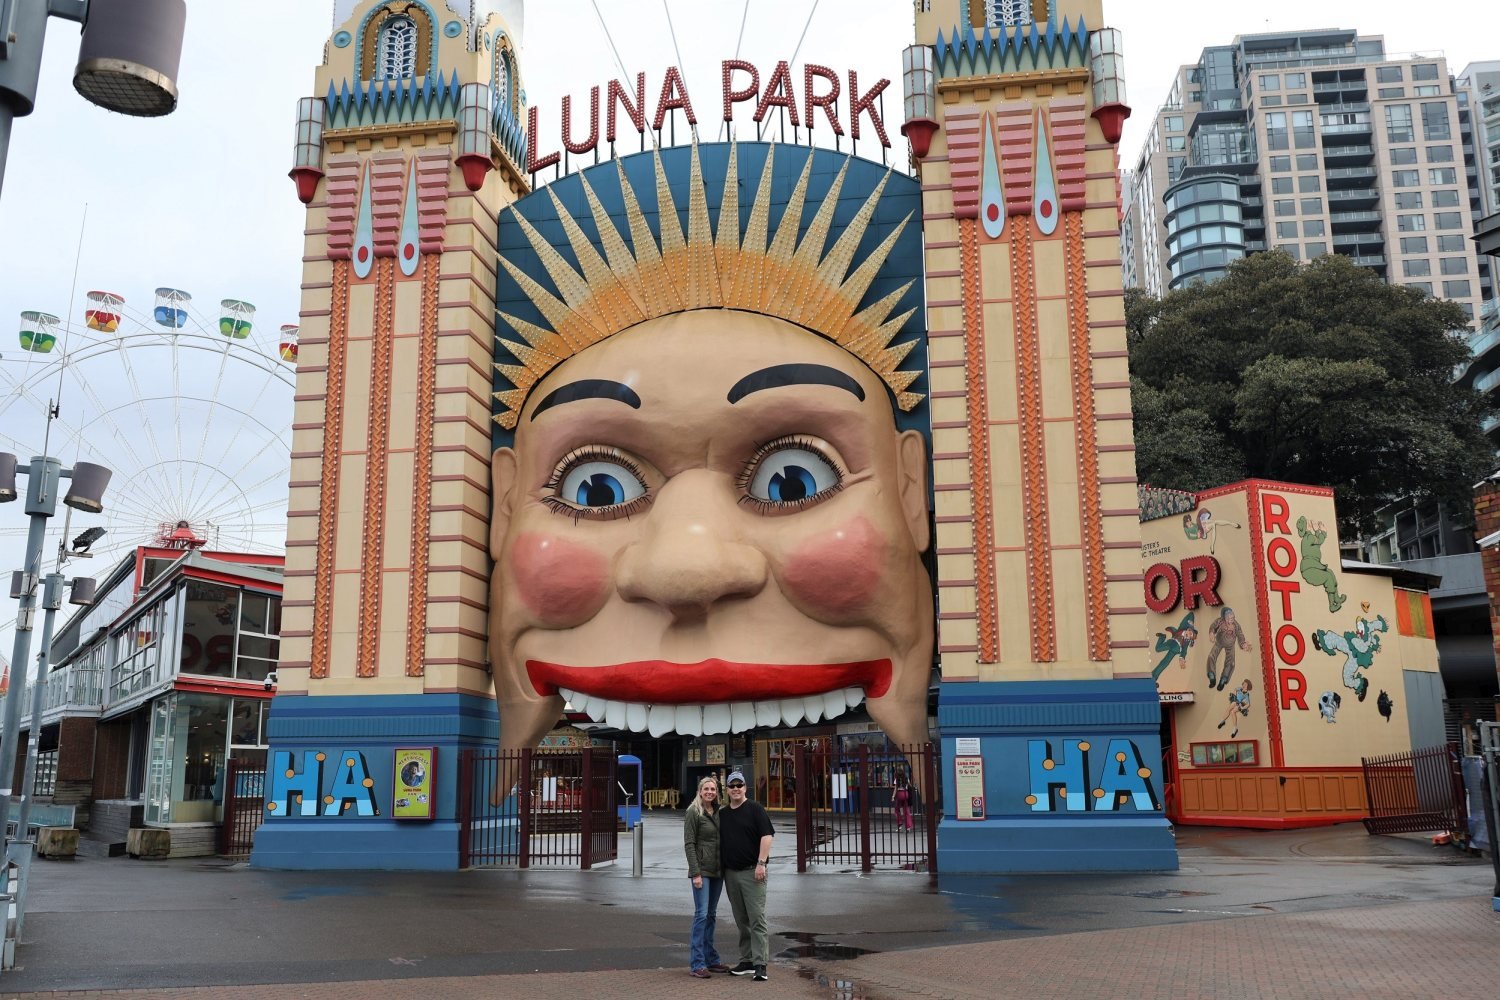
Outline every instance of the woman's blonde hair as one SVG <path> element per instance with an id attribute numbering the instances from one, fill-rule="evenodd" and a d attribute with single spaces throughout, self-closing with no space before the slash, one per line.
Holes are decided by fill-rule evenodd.
<path id="1" fill-rule="evenodd" d="M 699 780 L 694 798 L 687 808 L 687 813 L 695 815 L 703 815 L 705 811 L 702 799 L 702 791 L 705 784 L 711 782 L 715 785 L 716 797 L 723 792 L 719 787 L 717 777 L 713 775 L 708 775 Z"/>

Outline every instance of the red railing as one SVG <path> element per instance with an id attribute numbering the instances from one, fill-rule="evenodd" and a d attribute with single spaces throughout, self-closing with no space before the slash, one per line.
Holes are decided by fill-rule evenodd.
<path id="1" fill-rule="evenodd" d="M 585 869 L 617 857 L 616 760 L 609 750 L 553 751 L 504 751 L 472 749 L 460 751 L 458 797 L 460 866 L 577 866 Z"/>
<path id="2" fill-rule="evenodd" d="M 1370 834 L 1384 834 L 1435 831 L 1467 833 L 1467 817 L 1464 789 L 1457 744 L 1445 744 L 1401 753 L 1362 758 L 1369 817 L 1363 822 Z"/>
<path id="3" fill-rule="evenodd" d="M 932 744 L 881 751 L 863 745 L 855 750 L 835 750 L 823 743 L 812 747 L 799 743 L 794 749 L 798 872 L 804 872 L 812 865 L 857 865 L 864 873 L 882 867 L 937 873 L 936 839 L 941 799 L 937 778 L 936 751 Z"/>
<path id="4" fill-rule="evenodd" d="M 229 857 L 249 857 L 253 847 L 254 834 L 261 821 L 264 810 L 265 765 L 231 758 L 226 763 L 222 821 L 219 832 L 219 854 Z"/>

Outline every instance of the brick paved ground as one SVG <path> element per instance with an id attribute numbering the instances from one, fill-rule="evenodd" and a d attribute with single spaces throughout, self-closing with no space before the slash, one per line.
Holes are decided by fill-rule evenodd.
<path id="1" fill-rule="evenodd" d="M 1064 934 L 864 955 L 853 962 L 776 964 L 768 984 L 725 976 L 700 982 L 675 969 L 258 986 L 88 992 L 3 994 L 3 998 L 115 998 L 139 1000 L 400 1000 L 407 998 L 554 1000 L 762 998 L 769 1000 L 901 1000 L 916 997 L 986 1000 L 998 997 L 1146 1000 L 1209 997 L 1225 1000 L 1356 998 L 1361 1000 L 1493 997 L 1500 988 L 1500 920 L 1488 896 L 1425 902 L 1408 902 L 1301 913 L 1235 917 L 1194 923 Z"/>

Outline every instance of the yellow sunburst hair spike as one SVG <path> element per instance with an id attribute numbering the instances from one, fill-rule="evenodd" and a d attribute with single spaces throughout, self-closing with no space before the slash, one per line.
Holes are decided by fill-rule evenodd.
<path id="1" fill-rule="evenodd" d="M 500 261 L 551 329 L 502 313 L 501 317 L 522 342 L 500 339 L 519 364 L 495 366 L 514 388 L 494 395 L 506 408 L 494 419 L 505 428 L 514 430 L 529 391 L 559 364 L 588 347 L 648 319 L 703 308 L 733 309 L 775 316 L 824 336 L 859 358 L 888 384 L 903 412 L 916 407 L 924 397 L 907 391 L 920 373 L 899 369 L 915 343 L 891 344 L 915 310 L 892 314 L 911 287 L 910 282 L 860 310 L 859 305 L 911 218 L 910 213 L 861 261 L 854 259 L 886 185 L 887 172 L 825 254 L 834 214 L 849 164 L 845 161 L 799 242 L 812 171 L 811 152 L 773 234 L 769 225 L 775 146 L 768 152 L 743 236 L 741 232 L 738 146 L 731 144 L 717 234 L 711 229 L 699 147 L 693 142 L 687 199 L 688 221 L 684 231 L 657 148 L 652 153 L 661 238 L 654 237 L 622 165 L 616 162 L 630 245 L 604 209 L 584 174 L 579 176 L 603 253 L 590 241 L 553 192 L 552 199 L 581 274 L 513 207 L 512 214 L 556 291 L 549 291 L 502 255 Z"/>

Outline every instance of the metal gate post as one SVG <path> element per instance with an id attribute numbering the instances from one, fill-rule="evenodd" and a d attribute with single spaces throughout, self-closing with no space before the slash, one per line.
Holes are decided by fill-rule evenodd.
<path id="1" fill-rule="evenodd" d="M 236 820 L 235 812 L 236 800 L 236 773 L 238 762 L 236 758 L 231 757 L 226 761 L 225 779 L 223 799 L 224 805 L 224 813 L 218 839 L 219 854 L 224 855 L 229 853 L 230 846 L 234 839 L 233 833 Z"/>
<path id="2" fill-rule="evenodd" d="M 593 748 L 584 748 L 581 753 L 582 789 L 579 803 L 581 810 L 579 818 L 580 828 L 580 861 L 582 871 L 588 871 L 592 868 L 593 804 Z"/>
<path id="3" fill-rule="evenodd" d="M 1495 873 L 1495 884 L 1492 897 L 1492 910 L 1500 913 L 1500 837 L 1497 833 L 1497 819 L 1500 815 L 1500 781 L 1496 780 L 1500 772 L 1500 722 L 1479 722 L 1482 779 L 1481 787 L 1488 831 L 1491 858 Z"/>
<path id="4" fill-rule="evenodd" d="M 937 772 L 938 746 L 930 742 L 923 747 L 922 751 L 925 761 L 924 771 L 926 779 L 923 800 L 927 838 L 928 870 L 930 875 L 936 875 L 938 870 L 937 834 L 938 816 L 942 808 L 942 802 L 938 795 Z"/>
<path id="5" fill-rule="evenodd" d="M 811 784 L 807 780 L 808 771 L 807 750 L 803 744 L 797 743 L 794 747 L 795 786 L 795 819 L 797 863 L 797 873 L 806 873 L 809 853 L 808 841 L 811 835 L 810 812 L 810 801 L 803 783 Z"/>
<path id="6" fill-rule="evenodd" d="M 520 752 L 519 779 L 516 784 L 519 819 L 518 839 L 519 857 L 518 866 L 523 869 L 530 868 L 530 849 L 533 814 L 532 781 L 532 750 L 528 748 Z M 508 756 L 509 751 L 500 751 Z"/>
<path id="7" fill-rule="evenodd" d="M 458 848 L 460 869 L 471 867 L 471 845 L 473 811 L 472 807 L 474 754 L 473 748 L 464 748 L 459 751 L 459 777 L 457 791 L 457 803 L 459 834 Z"/>
<path id="8" fill-rule="evenodd" d="M 861 744 L 858 749 L 858 778 L 860 793 L 860 839 L 861 869 L 865 874 L 873 871 L 871 835 L 870 799 L 871 795 L 869 760 L 869 746 Z"/>

